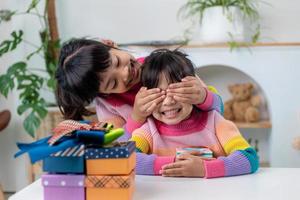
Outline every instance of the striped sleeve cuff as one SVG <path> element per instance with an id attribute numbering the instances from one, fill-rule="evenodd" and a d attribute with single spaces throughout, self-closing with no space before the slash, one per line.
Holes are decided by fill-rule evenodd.
<path id="1" fill-rule="evenodd" d="M 205 89 L 206 93 L 206 97 L 203 103 L 201 104 L 196 105 L 199 109 L 203 110 L 207 110 L 211 108 L 213 103 L 214 97 L 213 93 L 211 92 L 206 88 Z"/>
<path id="2" fill-rule="evenodd" d="M 159 171 L 163 168 L 161 167 L 167 164 L 172 163 L 173 163 L 175 159 L 175 157 L 173 156 L 157 156 L 154 162 L 154 174 L 157 175 L 159 174 Z"/>
<path id="3" fill-rule="evenodd" d="M 128 133 L 131 134 L 132 134 L 132 132 L 136 129 L 140 128 L 143 124 L 143 123 L 138 122 L 134 120 L 133 120 L 131 116 L 130 115 L 126 123 L 126 127 L 125 127 Z"/>
<path id="4" fill-rule="evenodd" d="M 222 177 L 225 175 L 225 170 L 224 161 L 217 159 L 213 160 L 209 160 L 211 161 L 204 160 L 205 174 L 205 178 L 209 178 Z"/>

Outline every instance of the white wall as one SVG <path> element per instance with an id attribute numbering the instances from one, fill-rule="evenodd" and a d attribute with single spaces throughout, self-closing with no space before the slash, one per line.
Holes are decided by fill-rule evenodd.
<path id="1" fill-rule="evenodd" d="M 174 39 L 182 37 L 184 28 L 186 24 L 178 22 L 176 17 L 177 11 L 186 0 L 75 0 L 62 0 L 57 2 L 57 11 L 60 33 L 63 41 L 72 37 L 80 37 L 85 36 L 110 38 L 118 42 L 130 42 L 148 40 L 161 40 Z M 0 182 L 4 185 L 4 189 L 8 191 L 18 190 L 26 184 L 26 171 L 27 166 L 24 157 L 17 160 L 13 160 L 13 156 L 16 151 L 15 142 L 19 140 L 29 140 L 22 128 L 22 118 L 18 117 L 15 111 L 18 101 L 17 94 L 12 93 L 7 100 L 0 96 L 0 110 L 7 108 L 13 112 L 13 118 L 9 127 L 0 134 Z M 291 42 L 300 41 L 300 24 L 295 21 L 300 18 L 300 2 L 293 0 L 264 0 L 272 5 L 271 7 L 265 5 L 261 6 L 260 10 L 262 17 L 262 31 L 263 41 Z M 30 20 L 34 18 L 25 18 L 19 17 L 17 20 L 0 27 L 0 42 L 8 36 L 11 28 L 21 27 L 25 28 L 27 40 L 37 42 L 39 38 L 36 31 L 39 22 Z M 12 62 L 17 58 L 22 58 L 25 52 L 30 52 L 30 46 L 25 46 L 21 51 L 13 55 L 7 56 L 0 58 L 0 73 L 3 73 Z M 24 1 L 16 0 L 0 0 L 0 9 L 9 8 L 13 10 L 23 8 L 31 1 L 29 0 Z M 42 61 L 38 59 L 33 62 L 38 66 Z"/>
<path id="2" fill-rule="evenodd" d="M 63 39 L 74 37 L 82 36 L 103 37 L 110 38 L 118 42 L 127 42 L 149 40 L 161 40 L 174 39 L 182 37 L 184 28 L 187 21 L 179 23 L 176 16 L 178 10 L 187 0 L 77 0 L 75 4 L 73 0 L 65 0 L 63 1 L 57 1 L 57 7 L 60 32 Z M 300 25 L 297 21 L 300 17 L 300 2 L 295 0 L 263 0 L 268 4 L 261 4 L 259 11 L 260 11 L 262 18 L 261 24 L 263 41 L 292 42 L 300 40 Z"/>

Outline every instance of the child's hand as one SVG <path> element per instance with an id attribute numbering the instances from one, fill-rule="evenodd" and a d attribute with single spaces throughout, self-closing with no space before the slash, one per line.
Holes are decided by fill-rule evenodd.
<path id="1" fill-rule="evenodd" d="M 143 123 L 149 115 L 150 116 L 157 106 L 158 105 L 162 102 L 165 97 L 165 91 L 162 91 L 158 88 L 148 89 L 144 87 L 142 87 L 136 95 L 134 104 L 133 108 L 132 119 L 138 122 Z"/>
<path id="2" fill-rule="evenodd" d="M 194 105 L 201 104 L 203 103 L 205 99 L 207 94 L 206 93 L 205 85 L 202 80 L 198 77 L 191 76 L 187 76 L 180 81 L 182 82 L 171 84 L 167 90 L 167 95 L 171 96 L 177 101 L 185 103 L 194 104 Z"/>
<path id="3" fill-rule="evenodd" d="M 110 46 L 116 48 L 119 46 L 113 41 L 109 39 L 101 39 L 101 42 L 108 46 Z"/>
<path id="4" fill-rule="evenodd" d="M 176 162 L 168 164 L 163 166 L 161 172 L 162 176 L 171 177 L 203 177 L 205 176 L 205 172 L 203 158 L 189 154 L 182 154 L 178 156 L 177 155 Z"/>

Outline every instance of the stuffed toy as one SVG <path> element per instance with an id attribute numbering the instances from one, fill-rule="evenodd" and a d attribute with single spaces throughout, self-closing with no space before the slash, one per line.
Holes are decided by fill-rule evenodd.
<path id="1" fill-rule="evenodd" d="M 292 145 L 294 148 L 294 149 L 299 150 L 300 150 L 300 136 L 296 138 L 294 138 Z"/>
<path id="2" fill-rule="evenodd" d="M 233 98 L 226 102 L 225 101 L 224 108 L 224 117 L 229 120 L 240 122 L 255 122 L 259 121 L 260 117 L 259 106 L 260 108 L 261 103 L 261 99 L 259 95 L 254 96 L 253 93 L 254 85 L 251 83 L 245 83 L 243 84 L 237 84 L 231 85 L 229 86 L 229 90 L 233 97 Z"/>

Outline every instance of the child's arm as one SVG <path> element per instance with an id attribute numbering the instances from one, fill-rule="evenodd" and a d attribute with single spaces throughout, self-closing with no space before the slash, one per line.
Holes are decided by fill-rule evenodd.
<path id="1" fill-rule="evenodd" d="M 107 122 L 113 124 L 115 128 L 124 128 L 125 132 L 125 134 L 119 138 L 118 137 L 118 141 L 127 141 L 129 140 L 131 136 L 131 132 L 129 132 L 126 128 L 126 122 L 123 117 L 114 110 L 113 106 L 109 109 L 101 102 L 100 101 L 96 101 L 96 111 L 98 120 L 101 121 Z"/>
<path id="2" fill-rule="evenodd" d="M 209 87 L 204 89 L 206 89 L 206 96 L 203 102 L 203 103 L 195 105 L 200 109 L 206 111 L 215 110 L 221 114 L 222 116 L 224 112 L 224 107 L 222 99 L 220 95 L 219 95 L 217 90 L 212 86 L 207 86 Z"/>
<path id="3" fill-rule="evenodd" d="M 216 134 L 227 156 L 225 157 L 221 156 L 214 160 L 210 161 L 204 161 L 205 173 L 207 178 L 210 178 L 226 176 L 230 176 L 246 174 L 254 173 L 258 169 L 259 165 L 259 160 L 256 152 L 247 142 L 240 133 L 238 129 L 234 123 L 224 119 L 216 121 Z"/>
<path id="4" fill-rule="evenodd" d="M 145 124 L 140 128 L 135 130 L 132 135 L 131 141 L 135 141 L 136 143 L 137 160 L 136 161 L 136 173 L 142 175 L 157 175 L 161 174 L 159 173 L 163 166 L 170 163 L 173 163 L 175 159 L 175 156 L 158 156 L 155 154 L 146 154 L 150 152 L 150 144 L 152 144 L 152 137 L 149 132 L 148 134 L 147 131 L 147 124 Z"/>

